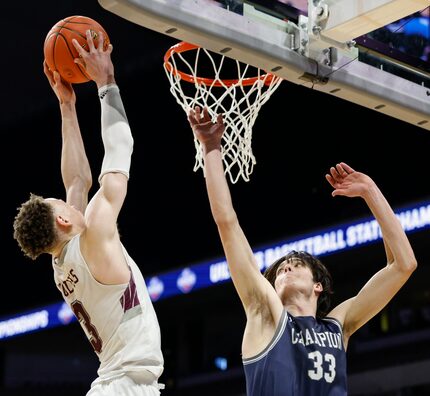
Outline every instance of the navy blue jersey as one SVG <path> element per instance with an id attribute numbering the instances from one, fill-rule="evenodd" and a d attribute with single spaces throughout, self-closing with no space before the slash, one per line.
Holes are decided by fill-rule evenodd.
<path id="1" fill-rule="evenodd" d="M 284 310 L 274 336 L 268 346 L 255 357 L 243 359 L 244 369 L 246 378 L 247 396 L 347 396 L 346 365 L 346 355 L 343 343 L 342 329 L 338 321 L 332 318 L 316 319 L 311 316 L 294 317 Z"/>

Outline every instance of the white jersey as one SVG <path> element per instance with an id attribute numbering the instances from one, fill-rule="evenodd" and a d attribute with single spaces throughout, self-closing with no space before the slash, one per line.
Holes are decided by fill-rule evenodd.
<path id="1" fill-rule="evenodd" d="M 146 383 L 156 382 L 163 370 L 163 358 L 161 350 L 161 341 L 159 324 L 142 275 L 136 264 L 123 247 L 124 254 L 128 265 L 131 270 L 131 276 L 128 284 L 115 285 L 104 285 L 98 282 L 92 275 L 80 251 L 80 235 L 75 235 L 64 248 L 59 259 L 53 260 L 54 276 L 55 281 L 65 300 L 75 314 L 100 360 L 100 366 L 98 372 L 99 377 L 96 381 L 107 381 L 131 373 L 135 375 L 141 375 Z"/>

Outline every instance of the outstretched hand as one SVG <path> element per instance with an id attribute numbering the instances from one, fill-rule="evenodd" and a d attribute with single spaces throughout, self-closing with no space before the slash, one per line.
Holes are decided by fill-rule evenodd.
<path id="1" fill-rule="evenodd" d="M 96 49 L 91 30 L 86 30 L 86 38 L 88 45 L 88 51 L 80 45 L 76 39 L 71 40 L 74 46 L 78 52 L 80 57 L 74 59 L 75 63 L 79 64 L 85 71 L 93 81 L 95 81 L 99 88 L 107 84 L 115 82 L 114 77 L 114 67 L 110 56 L 113 50 L 113 46 L 110 43 L 105 50 L 105 38 L 103 32 L 97 32 L 98 36 L 98 45 Z"/>
<path id="2" fill-rule="evenodd" d="M 75 93 L 71 84 L 63 80 L 60 75 L 57 71 L 51 71 L 47 65 L 45 60 L 43 63 L 44 72 L 49 82 L 51 87 L 59 100 L 60 104 L 66 103 L 75 104 L 76 100 Z"/>
<path id="3" fill-rule="evenodd" d="M 330 174 L 326 174 L 326 179 L 334 189 L 331 196 L 363 197 L 364 198 L 371 188 L 375 184 L 371 178 L 363 173 L 357 172 L 355 170 L 345 163 L 341 162 L 334 167 L 330 167 Z"/>
<path id="4" fill-rule="evenodd" d="M 225 129 L 222 114 L 218 114 L 216 122 L 212 122 L 211 118 L 207 109 L 205 108 L 202 115 L 199 105 L 194 108 L 190 110 L 188 117 L 189 122 L 195 135 L 202 145 L 212 144 L 220 146 L 221 142 L 221 139 Z"/>

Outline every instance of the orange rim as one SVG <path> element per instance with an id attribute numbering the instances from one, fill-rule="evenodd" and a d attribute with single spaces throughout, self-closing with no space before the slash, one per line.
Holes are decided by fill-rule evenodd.
<path id="1" fill-rule="evenodd" d="M 170 59 L 174 53 L 181 53 L 198 49 L 199 46 L 185 42 L 181 42 L 169 48 L 164 57 L 164 65 L 168 72 L 180 76 L 181 79 L 190 83 L 203 84 L 207 86 L 212 86 L 219 87 L 236 85 L 240 82 L 242 86 L 250 86 L 259 80 L 265 80 L 264 83 L 269 86 L 275 76 L 269 73 L 256 77 L 245 78 L 241 80 L 235 79 L 221 80 L 223 84 L 218 80 L 190 75 L 175 68 L 170 61 Z"/>

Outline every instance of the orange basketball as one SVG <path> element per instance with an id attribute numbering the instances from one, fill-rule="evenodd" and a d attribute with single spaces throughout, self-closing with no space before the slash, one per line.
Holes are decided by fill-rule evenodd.
<path id="1" fill-rule="evenodd" d="M 71 16 L 61 20 L 54 25 L 48 33 L 45 39 L 44 46 L 44 54 L 46 63 L 51 71 L 58 71 L 61 77 L 66 81 L 72 83 L 83 83 L 91 80 L 83 68 L 74 62 L 75 58 L 80 57 L 71 40 L 76 39 L 82 47 L 88 49 L 88 45 L 86 39 L 86 31 L 90 29 L 96 48 L 98 44 L 99 31 L 103 32 L 105 39 L 104 47 L 106 48 L 109 44 L 109 38 L 103 27 L 97 22 L 89 17 L 81 16 Z"/>

